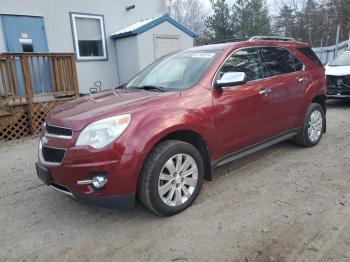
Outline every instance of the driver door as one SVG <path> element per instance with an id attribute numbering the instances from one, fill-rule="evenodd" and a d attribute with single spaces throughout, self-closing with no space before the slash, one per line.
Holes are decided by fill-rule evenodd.
<path id="1" fill-rule="evenodd" d="M 257 48 L 247 48 L 235 51 L 224 63 L 218 72 L 215 80 L 219 80 L 225 73 L 232 72 L 244 72 L 247 77 L 247 83 L 242 85 L 225 87 L 213 91 L 213 100 L 215 112 L 215 123 L 222 156 L 255 144 L 271 136 L 272 128 L 273 124 L 270 117 L 272 112 L 270 91 L 270 79 L 264 79 L 264 74 L 261 56 Z"/>

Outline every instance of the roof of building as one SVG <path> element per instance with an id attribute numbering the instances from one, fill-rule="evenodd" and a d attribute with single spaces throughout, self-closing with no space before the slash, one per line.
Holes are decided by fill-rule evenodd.
<path id="1" fill-rule="evenodd" d="M 143 33 L 156 26 L 166 21 L 173 25 L 187 34 L 192 37 L 196 37 L 196 34 L 169 16 L 169 15 L 164 14 L 155 17 L 138 22 L 120 30 L 112 34 L 111 33 L 111 38 L 114 39 L 118 39 L 137 35 Z"/>

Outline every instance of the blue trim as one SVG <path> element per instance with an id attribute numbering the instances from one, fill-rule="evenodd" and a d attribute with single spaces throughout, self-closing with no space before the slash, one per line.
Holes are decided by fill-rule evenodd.
<path id="1" fill-rule="evenodd" d="M 196 34 L 184 26 L 179 23 L 168 15 L 164 15 L 152 21 L 132 31 L 118 34 L 111 35 L 112 40 L 113 39 L 117 39 L 134 36 L 141 34 L 162 23 L 166 21 L 173 25 L 193 38 L 196 37 Z"/>

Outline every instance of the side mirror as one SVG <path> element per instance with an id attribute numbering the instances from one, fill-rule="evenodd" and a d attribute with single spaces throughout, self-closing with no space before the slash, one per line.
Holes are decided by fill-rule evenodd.
<path id="1" fill-rule="evenodd" d="M 247 77 L 245 73 L 246 72 L 229 72 L 224 74 L 223 74 L 222 78 L 218 80 L 215 81 L 214 88 L 217 89 L 224 87 L 231 86 L 235 86 L 245 84 L 247 81 Z"/>

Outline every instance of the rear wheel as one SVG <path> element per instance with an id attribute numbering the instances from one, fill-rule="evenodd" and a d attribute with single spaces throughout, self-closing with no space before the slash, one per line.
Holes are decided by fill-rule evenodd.
<path id="1" fill-rule="evenodd" d="M 322 137 L 326 123 L 325 114 L 322 105 L 315 103 L 311 103 L 308 109 L 304 120 L 304 124 L 301 131 L 295 138 L 295 142 L 299 145 L 307 147 L 312 147 L 319 143 Z"/>
<path id="2" fill-rule="evenodd" d="M 189 207 L 193 202 L 197 196 L 202 186 L 204 175 L 204 166 L 202 156 L 195 147 L 190 144 L 181 141 L 173 140 L 167 140 L 157 145 L 151 152 L 145 161 L 139 180 L 138 189 L 138 196 L 141 203 L 147 208 L 160 215 L 169 216 L 179 213 Z"/>

